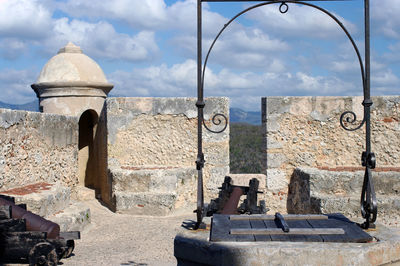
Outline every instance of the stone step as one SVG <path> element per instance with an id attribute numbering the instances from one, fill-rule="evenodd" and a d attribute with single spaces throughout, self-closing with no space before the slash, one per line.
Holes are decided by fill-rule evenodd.
<path id="1" fill-rule="evenodd" d="M 361 217 L 360 202 L 360 197 L 345 197 L 338 195 L 334 196 L 330 195 L 312 193 L 310 199 L 310 208 L 308 213 L 335 213 L 339 212 L 349 217 Z M 381 195 L 377 195 L 378 218 L 377 222 L 382 223 L 388 226 L 400 227 L 400 196 L 391 196 Z"/>
<path id="2" fill-rule="evenodd" d="M 71 199 L 77 201 L 90 201 L 94 199 L 96 199 L 95 191 L 96 190 L 81 186 L 76 186 L 71 192 Z"/>
<path id="3" fill-rule="evenodd" d="M 309 184 L 310 191 L 315 192 L 329 194 L 339 194 L 348 196 L 352 196 L 357 191 L 361 192 L 364 176 L 364 171 L 336 171 L 322 170 L 314 168 L 299 168 L 295 170 L 292 181 L 299 178 Z M 400 172 L 388 171 L 389 172 L 377 171 L 373 171 L 372 174 L 375 190 L 377 194 L 385 195 L 400 196 Z"/>
<path id="4" fill-rule="evenodd" d="M 8 190 L 0 192 L 2 194 L 16 198 L 15 199 L 15 203 L 20 204 L 22 203 L 27 205 L 27 210 L 32 212 L 40 216 L 48 216 L 57 213 L 61 211 L 69 206 L 70 200 L 71 189 L 63 186 L 59 184 L 51 184 L 42 182 Z"/>
<path id="5" fill-rule="evenodd" d="M 111 180 L 113 180 L 113 190 L 119 192 L 142 193 L 140 192 L 161 193 L 176 193 L 179 185 L 180 186 L 194 181 L 197 175 L 197 171 L 193 167 L 187 168 L 174 168 L 151 166 L 153 167 L 145 167 L 139 168 L 135 167 L 113 168 L 110 169 Z"/>
<path id="6" fill-rule="evenodd" d="M 133 193 L 135 192 L 123 192 L 119 191 L 114 193 L 116 204 L 116 212 L 121 213 L 127 213 L 137 215 L 164 216 L 170 214 L 174 211 L 177 198 L 177 195 L 174 193 L 165 193 L 143 192 Z"/>
<path id="7" fill-rule="evenodd" d="M 91 216 L 90 209 L 84 202 L 79 202 L 71 201 L 69 205 L 63 210 L 55 214 L 49 216 L 45 218 L 56 223 L 60 225 L 60 229 L 62 232 L 71 231 L 81 231 L 85 229 L 91 222 Z"/>

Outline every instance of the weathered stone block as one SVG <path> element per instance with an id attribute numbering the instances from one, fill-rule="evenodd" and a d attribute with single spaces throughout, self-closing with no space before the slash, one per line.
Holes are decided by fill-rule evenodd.
<path id="1" fill-rule="evenodd" d="M 227 142 L 211 143 L 204 144 L 204 150 L 206 163 L 213 166 L 224 166 L 229 165 L 229 141 L 225 141 Z"/>
<path id="2" fill-rule="evenodd" d="M 149 191 L 151 179 L 151 172 L 143 170 L 135 171 L 119 169 L 109 169 L 109 174 L 112 181 L 114 191 L 137 192 L 145 192 Z"/>
<path id="3" fill-rule="evenodd" d="M 120 192 L 115 192 L 116 211 L 120 213 L 126 213 L 139 215 L 163 216 L 170 213 L 174 210 L 174 206 L 176 199 L 176 194 L 172 193 L 142 193 Z"/>
<path id="4" fill-rule="evenodd" d="M 263 107 L 264 105 L 266 109 L 266 115 L 268 116 L 272 114 L 282 114 L 288 112 L 289 112 L 291 104 L 291 97 L 264 97 L 266 98 L 262 98 L 263 103 Z"/>
<path id="5" fill-rule="evenodd" d="M 88 201 L 92 200 L 96 198 L 95 193 L 95 191 L 96 190 L 81 186 L 77 186 L 73 188 L 71 192 L 71 199 L 79 201 Z"/>
<path id="6" fill-rule="evenodd" d="M 277 191 L 275 192 L 282 191 L 286 191 L 288 187 L 288 181 L 286 178 L 286 173 L 283 171 L 276 169 L 268 169 L 267 172 L 266 185 L 268 190 L 271 191 Z"/>
<path id="7" fill-rule="evenodd" d="M 113 184 L 113 191 L 130 192 L 153 192 L 157 193 L 172 192 L 176 192 L 179 186 L 183 186 L 187 183 L 192 181 L 197 173 L 194 168 L 164 168 L 157 167 L 146 169 L 147 168 L 133 170 L 121 169 L 114 169 L 116 168 L 109 169 L 109 174 Z"/>
<path id="8" fill-rule="evenodd" d="M 294 171 L 290 181 L 288 198 L 287 203 L 287 209 L 289 213 L 334 213 L 339 212 L 352 218 L 360 218 L 360 197 L 364 175 L 364 171 L 349 172 L 345 172 L 321 170 L 309 168 L 301 168 Z M 400 177 L 400 172 L 373 172 L 373 176 L 379 176 L 379 178 L 374 178 L 375 182 L 376 194 L 378 209 L 378 221 L 389 226 L 400 226 L 398 222 L 400 215 L 400 194 L 398 190 L 394 189 Z"/>
<path id="9" fill-rule="evenodd" d="M 229 175 L 229 167 L 209 167 L 211 168 L 206 167 L 204 172 L 204 176 L 209 178 L 204 180 L 204 186 L 206 194 L 205 196 L 206 200 L 207 201 L 208 201 L 213 198 L 217 197 L 219 191 L 218 186 L 219 188 L 224 181 L 225 176 Z"/>
<path id="10" fill-rule="evenodd" d="M 64 116 L 31 112 L 0 109 L 0 142 L 2 147 L 0 150 L 0 190 L 5 190 L 39 182 L 55 183 L 60 182 L 67 186 L 71 187 L 78 182 L 77 178 L 78 124 L 77 118 Z"/>
<path id="11" fill-rule="evenodd" d="M 278 140 L 276 140 L 272 134 L 268 134 L 266 138 L 267 138 L 266 147 L 268 149 L 281 149 L 283 146 L 282 142 Z"/>
<path id="12" fill-rule="evenodd" d="M 32 212 L 40 216 L 48 216 L 63 210 L 69 205 L 70 199 L 71 190 L 69 187 L 65 187 L 59 184 L 52 184 L 41 183 L 19 188 L 20 193 L 16 190 L 10 190 L 4 194 L 14 197 L 17 204 L 23 203 L 27 205 L 27 210 Z M 14 194 L 13 191 L 17 191 Z"/>
<path id="13" fill-rule="evenodd" d="M 6 129 L 7 129 L 12 126 L 17 124 L 22 123 L 26 116 L 26 112 L 22 112 L 13 110 L 4 109 L 0 109 L 1 114 L 0 119 L 0 127 Z"/>
<path id="14" fill-rule="evenodd" d="M 281 117 L 278 115 L 268 115 L 266 119 L 266 125 L 267 131 L 268 133 L 273 132 L 278 132 L 280 128 L 280 121 L 279 121 Z"/>
<path id="15" fill-rule="evenodd" d="M 50 220 L 60 225 L 61 232 L 70 231 L 82 231 L 91 224 L 91 215 L 90 208 L 82 202 L 72 202 L 69 206 L 62 211 L 52 216 L 45 217 Z"/>
<path id="16" fill-rule="evenodd" d="M 287 160 L 287 158 L 285 154 L 281 153 L 267 153 L 267 165 L 268 169 L 276 168 L 280 168 Z"/>

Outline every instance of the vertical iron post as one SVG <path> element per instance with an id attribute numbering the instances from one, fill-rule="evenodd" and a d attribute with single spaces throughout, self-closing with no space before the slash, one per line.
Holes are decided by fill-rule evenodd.
<path id="1" fill-rule="evenodd" d="M 196 229 L 200 227 L 202 222 L 204 209 L 203 181 L 203 172 L 202 170 L 204 166 L 204 156 L 202 148 L 202 135 L 203 113 L 205 104 L 204 101 L 202 78 L 202 0 L 197 0 L 197 94 L 198 98 L 197 99 L 196 106 L 198 109 L 198 150 L 196 164 L 196 168 L 198 172 L 197 197 L 197 210 L 196 208 L 197 218 Z"/>
<path id="2" fill-rule="evenodd" d="M 366 229 L 373 227 L 377 216 L 377 205 L 376 198 L 372 176 L 372 172 L 371 170 L 375 168 L 376 161 L 374 153 L 371 152 L 371 116 L 370 111 L 373 103 L 370 97 L 370 9 L 369 0 L 364 0 L 364 7 L 365 11 L 364 15 L 365 21 L 365 56 L 364 99 L 363 103 L 364 109 L 364 116 L 366 128 L 366 144 L 365 151 L 362 155 L 362 165 L 365 166 L 365 172 L 361 195 L 361 199 L 360 203 L 362 216 L 366 221 L 360 226 Z"/>
<path id="3" fill-rule="evenodd" d="M 371 148 L 370 137 L 371 133 L 370 126 L 370 108 L 372 104 L 372 100 L 370 98 L 370 29 L 369 6 L 369 0 L 365 0 L 365 12 L 364 17 L 365 15 L 365 83 L 364 96 L 364 100 L 363 104 L 365 108 L 366 128 L 366 151 L 367 155 L 371 153 Z"/>

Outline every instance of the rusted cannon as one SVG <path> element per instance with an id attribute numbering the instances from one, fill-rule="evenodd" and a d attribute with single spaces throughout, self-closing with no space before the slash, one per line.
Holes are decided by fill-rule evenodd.
<path id="1" fill-rule="evenodd" d="M 216 213 L 219 214 L 237 214 L 241 213 L 252 214 L 265 214 L 268 210 L 265 205 L 265 201 L 261 200 L 259 206 L 257 206 L 257 194 L 262 192 L 257 190 L 259 186 L 259 182 L 255 177 L 249 181 L 249 186 L 239 186 L 233 185 L 233 181 L 230 176 L 226 176 L 222 185 L 219 192 L 219 196 L 217 199 L 211 200 L 210 204 L 206 206 L 206 215 L 211 216 Z M 238 206 L 240 199 L 241 195 L 246 195 L 246 198 L 240 206 Z"/>
<path id="2" fill-rule="evenodd" d="M 0 206 L 11 206 L 11 211 L 12 217 L 10 218 L 17 219 L 25 219 L 26 223 L 26 231 L 38 231 L 47 233 L 47 238 L 51 239 L 55 239 L 59 238 L 60 232 L 60 227 L 59 225 L 31 212 L 30 212 L 10 201 L 0 197 Z"/>
<path id="3" fill-rule="evenodd" d="M 5 263 L 14 263 L 29 262 L 30 265 L 57 265 L 59 260 L 69 256 L 72 252 L 74 248 L 74 239 L 80 239 L 80 232 L 60 232 L 60 226 L 26 210 L 25 208 L 14 203 L 14 198 L 0 195 L 0 264 Z"/>

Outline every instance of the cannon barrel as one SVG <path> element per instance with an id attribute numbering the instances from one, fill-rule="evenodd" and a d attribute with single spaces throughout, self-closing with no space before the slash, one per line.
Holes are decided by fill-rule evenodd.
<path id="1" fill-rule="evenodd" d="M 7 206 L 11 206 L 11 212 L 12 218 L 17 219 L 25 219 L 26 223 L 26 231 L 32 231 L 47 232 L 47 238 L 51 239 L 55 239 L 59 238 L 60 232 L 60 227 L 59 225 L 31 212 L 24 209 L 18 206 L 12 202 L 4 199 L 0 197 L 0 205 Z"/>

